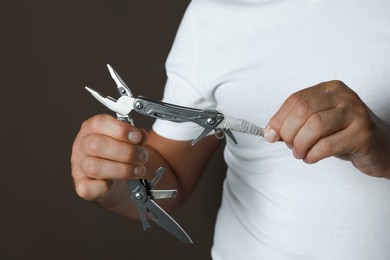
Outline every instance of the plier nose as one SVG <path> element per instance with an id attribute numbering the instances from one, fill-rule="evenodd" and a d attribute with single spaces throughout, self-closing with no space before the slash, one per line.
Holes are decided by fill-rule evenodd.
<path id="1" fill-rule="evenodd" d="M 122 115 L 126 115 L 130 113 L 133 109 L 134 98 L 127 96 L 126 95 L 122 96 L 117 100 L 109 96 L 105 96 L 98 92 L 86 86 L 86 90 L 92 94 L 96 99 L 108 108 L 113 111 Z"/>

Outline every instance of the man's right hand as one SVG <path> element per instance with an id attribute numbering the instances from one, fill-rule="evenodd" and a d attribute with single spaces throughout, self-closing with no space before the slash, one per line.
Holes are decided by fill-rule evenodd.
<path id="1" fill-rule="evenodd" d="M 111 187 L 111 180 L 119 180 L 138 179 L 144 176 L 146 172 L 145 164 L 149 156 L 147 151 L 144 146 L 147 135 L 145 131 L 134 127 L 127 123 L 120 121 L 113 117 L 108 115 L 96 115 L 83 123 L 79 132 L 73 144 L 71 159 L 72 176 L 74 180 L 76 192 L 82 198 L 88 200 L 98 200 L 105 196 Z"/>

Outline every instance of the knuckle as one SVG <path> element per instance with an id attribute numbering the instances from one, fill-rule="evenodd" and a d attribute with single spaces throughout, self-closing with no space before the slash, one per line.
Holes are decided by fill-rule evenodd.
<path id="1" fill-rule="evenodd" d="M 85 182 L 80 182 L 82 183 L 77 183 L 75 186 L 76 194 L 81 198 L 87 200 L 93 200 L 93 197 L 88 186 Z"/>
<path id="2" fill-rule="evenodd" d="M 90 124 L 91 119 L 89 119 L 85 121 L 81 124 L 81 129 L 88 129 Z"/>
<path id="3" fill-rule="evenodd" d="M 137 145 L 127 144 L 122 144 L 121 146 L 117 147 L 116 151 L 121 151 L 119 152 L 123 161 L 127 163 L 133 163 L 138 162 L 138 151 L 139 149 Z"/>
<path id="4" fill-rule="evenodd" d="M 326 83 L 326 84 L 330 85 L 331 89 L 334 90 L 343 90 L 347 89 L 347 86 L 340 80 L 332 80 Z"/>
<path id="5" fill-rule="evenodd" d="M 315 113 L 311 115 L 307 122 L 309 128 L 312 129 L 323 129 L 326 125 L 327 127 L 327 122 L 326 118 L 325 118 L 319 113 Z"/>
<path id="6" fill-rule="evenodd" d="M 105 114 L 100 114 L 94 116 L 88 120 L 85 124 L 85 129 L 90 133 L 100 133 L 104 132 L 105 134 L 117 139 L 127 138 L 128 133 L 132 127 L 132 126 L 126 123 L 119 120 L 114 119 L 112 116 Z"/>
<path id="7" fill-rule="evenodd" d="M 136 162 L 137 160 L 137 150 L 135 146 L 131 145 L 125 145 L 123 148 L 122 152 L 125 161 L 128 162 Z"/>
<path id="8" fill-rule="evenodd" d="M 351 90 L 345 92 L 340 95 L 343 99 L 344 101 L 349 103 L 350 107 L 360 110 L 365 111 L 366 109 L 366 108 L 358 95 L 358 94 Z"/>
<path id="9" fill-rule="evenodd" d="M 128 134 L 132 129 L 136 130 L 138 128 L 136 128 L 130 124 L 122 121 L 120 120 L 115 120 L 115 129 L 118 134 L 119 135 L 126 136 L 126 138 Z"/>
<path id="10" fill-rule="evenodd" d="M 332 138 L 327 138 L 325 139 L 320 139 L 322 140 L 318 143 L 319 147 L 320 154 L 322 154 L 326 156 L 329 156 L 333 154 L 335 150 L 335 145 Z"/>
<path id="11" fill-rule="evenodd" d="M 131 165 L 123 164 L 122 165 L 118 167 L 118 170 L 117 175 L 118 179 L 127 179 L 131 178 L 133 170 L 133 167 Z"/>
<path id="12" fill-rule="evenodd" d="M 75 141 L 72 146 L 72 148 L 70 158 L 70 163 L 72 167 L 77 164 L 81 155 L 80 152 L 80 143 Z"/>
<path id="13" fill-rule="evenodd" d="M 337 80 L 333 80 L 335 81 L 331 81 L 330 88 L 330 90 L 342 100 L 345 102 L 347 102 L 353 104 L 354 106 L 358 103 L 360 102 L 360 98 L 356 92 L 354 91 L 341 81 Z"/>
<path id="14" fill-rule="evenodd" d="M 287 146 L 291 149 L 292 149 L 293 145 L 294 137 L 291 133 L 288 128 L 282 127 L 280 131 L 280 136 Z"/>
<path id="15" fill-rule="evenodd" d="M 344 88 L 347 86 L 340 80 L 332 80 L 327 83 L 331 84 L 334 88 Z"/>
<path id="16" fill-rule="evenodd" d="M 270 121 L 269 124 L 271 128 L 274 128 L 276 126 L 281 126 L 283 123 L 283 119 L 279 116 L 273 116 Z"/>
<path id="17" fill-rule="evenodd" d="M 82 170 L 85 174 L 86 175 L 91 177 L 98 174 L 101 170 L 101 166 L 99 162 L 95 159 L 91 158 L 85 158 L 81 164 L 81 168 Z"/>
<path id="18" fill-rule="evenodd" d="M 97 131 L 99 128 L 103 123 L 106 120 L 107 116 L 105 115 L 99 114 L 94 116 L 87 121 L 87 127 L 93 131 Z"/>
<path id="19" fill-rule="evenodd" d="M 72 151 L 72 153 L 70 157 L 70 164 L 72 169 L 74 169 L 75 165 L 76 167 L 77 161 L 78 161 L 77 156 L 76 156 L 74 151 Z"/>
<path id="20" fill-rule="evenodd" d="M 329 81 L 321 83 L 321 85 L 325 86 L 325 93 L 330 93 L 334 94 L 337 93 L 339 94 L 345 92 L 345 90 L 350 89 L 340 80 L 333 80 Z"/>
<path id="21" fill-rule="evenodd" d="M 293 107 L 294 111 L 295 114 L 299 117 L 306 116 L 309 112 L 310 111 L 309 104 L 306 102 L 305 101 L 299 93 L 294 93 L 290 97 L 294 105 Z"/>
<path id="22" fill-rule="evenodd" d="M 84 149 L 86 153 L 91 155 L 95 155 L 99 154 L 99 153 L 103 147 L 101 138 L 100 138 L 96 135 L 88 135 L 85 139 Z"/>

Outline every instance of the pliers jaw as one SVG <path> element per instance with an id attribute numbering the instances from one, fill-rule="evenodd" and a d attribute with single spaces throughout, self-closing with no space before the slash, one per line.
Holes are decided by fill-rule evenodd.
<path id="1" fill-rule="evenodd" d="M 110 64 L 107 64 L 107 66 L 111 76 L 115 82 L 117 86 L 118 92 L 120 96 L 124 96 L 133 97 L 132 93 L 131 93 L 130 89 L 124 81 L 120 76 L 113 68 Z"/>
<path id="2" fill-rule="evenodd" d="M 86 90 L 90 92 L 96 99 L 108 108 L 118 114 L 122 117 L 124 117 L 130 113 L 133 109 L 134 99 L 130 90 L 128 86 L 116 71 L 112 67 L 109 63 L 107 66 L 111 76 L 116 83 L 118 92 L 121 97 L 117 100 L 109 96 L 105 96 L 102 94 L 86 86 Z"/>
<path id="3" fill-rule="evenodd" d="M 92 94 L 96 99 L 108 108 L 118 114 L 122 115 L 126 115 L 130 113 L 133 109 L 134 98 L 127 96 L 122 96 L 117 100 L 109 96 L 105 96 L 98 92 L 86 86 L 86 90 Z"/>

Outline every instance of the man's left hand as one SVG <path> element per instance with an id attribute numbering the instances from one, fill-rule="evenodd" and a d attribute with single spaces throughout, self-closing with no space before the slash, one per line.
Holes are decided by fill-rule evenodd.
<path id="1" fill-rule="evenodd" d="M 283 141 L 292 149 L 294 157 L 310 164 L 331 156 L 349 160 L 362 172 L 371 176 L 390 178 L 390 127 L 374 114 L 370 110 L 353 90 L 340 81 L 331 81 L 322 83 L 312 87 L 304 89 L 293 94 L 287 99 L 278 111 L 271 119 L 266 127 L 265 138 L 270 142 Z"/>

